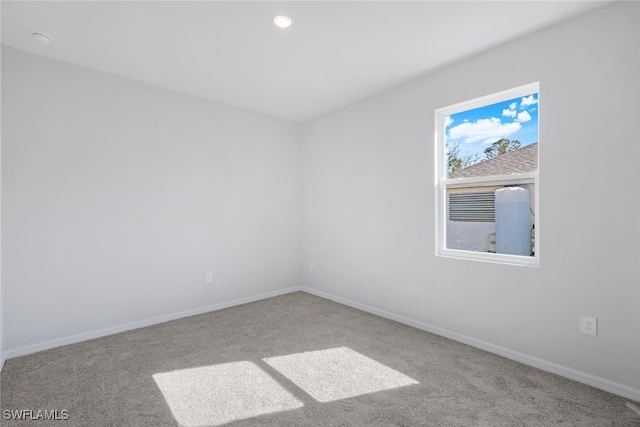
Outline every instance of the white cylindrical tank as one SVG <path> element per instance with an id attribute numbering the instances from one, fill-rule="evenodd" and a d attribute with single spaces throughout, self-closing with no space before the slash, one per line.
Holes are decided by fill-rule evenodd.
<path id="1" fill-rule="evenodd" d="M 530 256 L 532 251 L 531 232 L 532 227 L 530 209 L 530 193 L 528 189 L 515 186 L 513 187 L 505 187 L 495 191 L 495 209 L 496 253 Z"/>

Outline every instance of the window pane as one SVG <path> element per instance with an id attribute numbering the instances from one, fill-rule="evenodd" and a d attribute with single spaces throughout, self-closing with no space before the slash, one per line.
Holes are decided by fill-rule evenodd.
<path id="1" fill-rule="evenodd" d="M 535 216 L 533 208 L 535 204 L 535 184 L 523 184 L 515 186 L 485 186 L 475 185 L 461 188 L 447 188 L 446 193 L 447 206 L 446 217 L 446 249 L 452 249 L 526 256 L 533 256 L 535 252 L 534 235 Z"/>
<path id="2" fill-rule="evenodd" d="M 445 118 L 445 176 L 450 179 L 513 174 L 536 171 L 538 167 L 538 93 L 533 93 L 528 95 L 452 114 Z"/>

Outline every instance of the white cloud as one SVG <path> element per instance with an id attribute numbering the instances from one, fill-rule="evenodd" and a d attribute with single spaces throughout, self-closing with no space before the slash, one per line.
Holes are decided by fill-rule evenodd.
<path id="1" fill-rule="evenodd" d="M 515 110 L 517 106 L 517 102 L 514 102 L 510 104 L 509 107 L 510 110 Z"/>
<path id="2" fill-rule="evenodd" d="M 516 117 L 517 113 L 518 112 L 512 109 L 504 109 L 502 112 L 502 116 L 504 116 L 512 118 Z"/>
<path id="3" fill-rule="evenodd" d="M 524 123 L 530 121 L 532 118 L 530 114 L 525 110 L 518 113 L 516 121 L 522 123 Z"/>
<path id="4" fill-rule="evenodd" d="M 454 121 L 450 116 L 447 116 L 445 119 L 445 127 L 449 127 Z"/>
<path id="5" fill-rule="evenodd" d="M 534 95 L 530 95 L 530 96 L 522 98 L 520 104 L 521 108 L 525 108 L 529 106 L 534 105 L 538 103 L 538 99 L 533 97 L 535 96 Z"/>
<path id="6" fill-rule="evenodd" d="M 479 142 L 480 141 L 484 144 L 490 144 L 502 138 L 506 138 L 520 130 L 521 124 L 517 122 L 504 123 L 498 118 L 491 118 L 489 119 L 480 119 L 475 122 L 465 122 L 453 127 L 449 131 L 449 138 L 467 143 Z"/>

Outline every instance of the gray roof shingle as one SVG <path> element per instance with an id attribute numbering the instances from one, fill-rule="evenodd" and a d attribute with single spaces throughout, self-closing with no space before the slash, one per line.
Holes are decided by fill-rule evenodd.
<path id="1" fill-rule="evenodd" d="M 490 176 L 495 175 L 504 175 L 529 172 L 536 171 L 538 167 L 538 144 L 537 142 L 513 151 L 508 152 L 490 159 L 462 169 L 457 170 L 448 176 L 449 179 Z"/>

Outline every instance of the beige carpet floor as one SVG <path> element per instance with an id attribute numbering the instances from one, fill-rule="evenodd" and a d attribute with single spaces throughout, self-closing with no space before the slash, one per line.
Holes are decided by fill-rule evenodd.
<path id="1" fill-rule="evenodd" d="M 511 361 L 502 357 L 302 292 L 294 293 L 8 360 L 0 377 L 2 426 L 181 426 L 198 427 L 223 425 L 242 426 L 614 426 L 640 426 L 640 420 L 625 407 L 625 400 L 609 393 Z M 65 421 L 27 420 L 6 420 L 12 410 L 30 418 L 69 417 Z"/>

